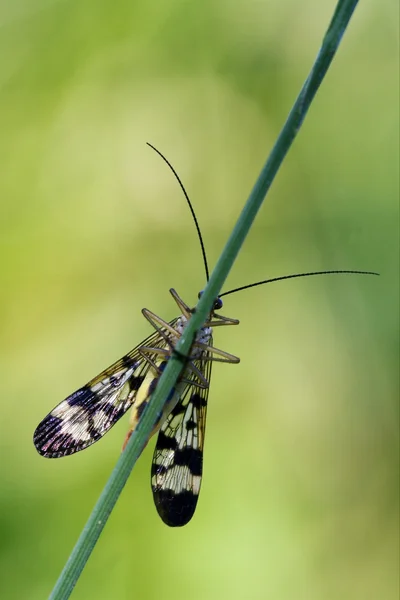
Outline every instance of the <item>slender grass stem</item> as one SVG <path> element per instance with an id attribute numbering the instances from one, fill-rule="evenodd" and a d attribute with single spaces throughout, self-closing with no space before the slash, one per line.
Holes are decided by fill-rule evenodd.
<path id="1" fill-rule="evenodd" d="M 188 355 L 196 331 L 202 326 L 227 277 L 279 168 L 294 140 L 301 126 L 313 99 L 331 63 L 357 4 L 359 0 L 339 0 L 334 15 L 323 40 L 319 53 L 270 155 L 261 172 L 220 257 L 194 313 L 177 346 L 177 351 L 182 355 Z M 69 597 L 95 545 L 135 463 L 144 447 L 159 414 L 184 365 L 178 356 L 172 356 L 158 383 L 151 402 L 145 410 L 137 428 L 131 437 L 125 451 L 121 455 L 82 532 L 50 596 L 50 600 L 63 600 Z"/>

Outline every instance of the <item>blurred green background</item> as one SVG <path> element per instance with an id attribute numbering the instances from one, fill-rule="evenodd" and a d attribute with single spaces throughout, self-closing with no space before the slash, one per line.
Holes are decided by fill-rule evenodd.
<path id="1" fill-rule="evenodd" d="M 184 198 L 167 167 L 144 143 L 149 140 L 165 153 L 178 171 L 195 206 L 213 266 L 310 67 L 336 2 L 223 0 L 132 2 L 20 0 L 0 6 L 0 240 L 1 364 L 0 393 L 0 597 L 6 599 L 42 600 L 49 594 L 118 457 L 128 424 L 125 418 L 99 444 L 71 458 L 52 462 L 39 457 L 32 444 L 33 429 L 52 407 L 146 337 L 151 330 L 139 311 L 144 305 L 168 320 L 177 314 L 168 290 L 173 285 L 189 304 L 194 303 L 205 279 L 198 242 Z M 74 592 L 74 599 L 162 599 L 393 600 L 398 597 L 398 99 L 398 5 L 392 2 L 361 2 L 324 84 L 231 273 L 225 289 L 284 274 L 320 269 L 363 269 L 380 271 L 381 278 L 343 276 L 296 280 L 250 290 L 226 299 L 223 314 L 240 319 L 240 327 L 216 331 L 215 345 L 242 357 L 240 366 L 214 365 L 209 404 L 203 487 L 195 518 L 185 529 L 171 530 L 160 521 L 153 505 L 149 482 L 153 441 L 142 455 Z"/>

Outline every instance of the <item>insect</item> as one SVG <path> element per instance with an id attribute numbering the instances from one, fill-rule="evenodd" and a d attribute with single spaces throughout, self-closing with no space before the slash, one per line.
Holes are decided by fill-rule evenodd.
<path id="1" fill-rule="evenodd" d="M 207 403 L 213 362 L 239 363 L 239 358 L 213 346 L 213 329 L 219 326 L 238 325 L 240 321 L 217 314 L 223 305 L 221 297 L 252 287 L 279 280 L 323 274 L 343 273 L 376 274 L 371 272 L 346 270 L 303 273 L 273 278 L 237 288 L 220 295 L 215 301 L 206 322 L 197 334 L 192 345 L 182 373 L 159 415 L 151 435 L 158 433 L 151 469 L 151 484 L 156 508 L 163 521 L 170 526 L 182 526 L 189 522 L 195 510 L 201 486 Z M 146 406 L 150 402 L 159 379 L 193 311 L 172 288 L 170 292 L 180 311 L 180 315 L 169 323 L 145 308 L 141 311 L 155 331 L 138 346 L 60 403 L 43 419 L 34 432 L 33 440 L 38 453 L 47 458 L 57 458 L 70 455 L 86 448 L 101 438 L 131 408 L 128 432 L 123 447 L 136 427 Z M 176 171 L 167 159 L 153 145 L 147 144 L 158 153 L 171 169 L 185 196 L 195 224 L 202 252 L 207 282 L 209 273 L 205 249 L 197 219 L 186 191 Z"/>

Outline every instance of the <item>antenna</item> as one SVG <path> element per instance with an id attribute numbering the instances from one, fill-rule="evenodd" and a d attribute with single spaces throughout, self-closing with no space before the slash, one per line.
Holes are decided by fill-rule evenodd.
<path id="1" fill-rule="evenodd" d="M 296 278 L 320 275 L 339 274 L 348 274 L 371 275 L 379 276 L 379 273 L 375 272 L 352 270 L 332 270 L 330 271 L 322 271 L 293 274 L 272 278 L 230 290 L 219 295 L 219 298 L 240 291 L 265 284 L 273 282 Z M 201 248 L 206 275 L 207 283 L 209 280 L 209 272 L 205 248 L 201 232 L 196 215 L 188 195 L 182 182 L 179 176 L 174 168 L 167 158 L 154 146 L 150 143 L 146 142 L 148 146 L 154 150 L 164 161 L 169 167 L 179 184 L 184 194 L 193 218 Z"/>
<path id="2" fill-rule="evenodd" d="M 187 193 L 179 176 L 176 171 L 172 165 L 162 153 L 150 143 L 146 142 L 148 146 L 152 148 L 166 163 L 169 167 L 173 173 L 179 184 L 183 192 L 188 204 L 194 221 L 198 236 L 202 252 L 207 282 L 209 281 L 209 273 L 207 260 L 205 248 L 202 237 L 199 225 L 194 210 Z"/>
<path id="3" fill-rule="evenodd" d="M 236 288 L 227 292 L 220 294 L 220 298 L 227 295 L 250 288 L 269 283 L 279 281 L 296 278 L 314 276 L 318 275 L 341 274 L 351 274 L 370 275 L 374 275 L 379 276 L 379 273 L 375 272 L 362 271 L 352 270 L 333 270 L 329 271 L 310 272 L 281 276 L 265 280 L 255 283 Z"/>

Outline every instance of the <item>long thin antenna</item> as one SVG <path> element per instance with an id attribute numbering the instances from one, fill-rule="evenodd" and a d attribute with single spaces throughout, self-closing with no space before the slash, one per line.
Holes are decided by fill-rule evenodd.
<path id="1" fill-rule="evenodd" d="M 221 297 L 240 291 L 268 283 L 290 279 L 295 278 L 313 276 L 317 275 L 340 274 L 353 274 L 370 275 L 374 275 L 379 276 L 379 273 L 373 272 L 362 271 L 352 270 L 331 270 L 333 271 L 328 271 L 308 272 L 304 273 L 287 275 L 269 279 L 237 288 L 221 294 L 219 297 Z"/>
<path id="2" fill-rule="evenodd" d="M 207 260 L 205 248 L 202 237 L 199 225 L 194 210 L 187 193 L 179 176 L 176 171 L 172 165 L 164 155 L 156 148 L 151 144 L 147 142 L 147 145 L 153 149 L 166 163 L 169 167 L 173 173 L 179 184 L 183 192 L 189 206 L 196 228 L 202 252 L 207 282 L 209 281 L 209 273 Z"/>

